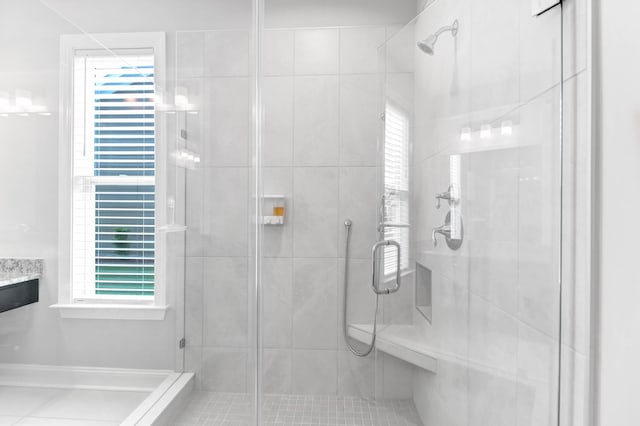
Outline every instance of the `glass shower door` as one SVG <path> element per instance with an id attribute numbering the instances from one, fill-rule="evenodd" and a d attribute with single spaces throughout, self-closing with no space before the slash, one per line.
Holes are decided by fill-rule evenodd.
<path id="1" fill-rule="evenodd" d="M 397 240 L 406 247 L 402 270 L 402 292 L 385 297 L 379 337 L 436 360 L 437 367 L 431 369 L 405 354 L 405 361 L 393 368 L 387 354 L 376 363 L 376 375 L 407 387 L 405 394 L 412 398 L 424 424 L 469 425 L 557 425 L 558 413 L 560 338 L 561 110 L 562 100 L 561 9 L 557 7 L 540 16 L 532 16 L 530 2 L 487 0 L 470 2 L 434 1 L 412 22 L 389 38 L 380 52 L 384 62 L 383 90 L 385 115 L 383 155 L 384 181 L 378 186 L 385 196 L 384 222 L 401 225 L 408 219 L 409 228 L 386 226 L 384 237 Z M 385 253 L 384 269 L 392 270 L 396 252 Z"/>

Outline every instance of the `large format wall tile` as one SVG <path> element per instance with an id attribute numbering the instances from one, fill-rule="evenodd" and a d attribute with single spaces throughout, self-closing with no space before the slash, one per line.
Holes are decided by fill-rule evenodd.
<path id="1" fill-rule="evenodd" d="M 338 237 L 337 232 L 338 210 L 338 169 L 333 167 L 294 168 L 294 206 L 295 214 L 293 220 L 294 225 L 293 250 L 295 257 L 336 257 L 338 253 Z"/>
<path id="2" fill-rule="evenodd" d="M 188 309 L 185 309 L 185 338 L 190 346 L 201 346 L 203 342 L 204 306 L 204 265 L 203 258 L 199 257 L 186 257 L 185 284 L 185 303 Z"/>
<path id="3" fill-rule="evenodd" d="M 386 32 L 384 27 L 372 28 L 350 28 L 340 29 L 340 74 L 375 74 L 378 70 L 379 61 L 378 54 L 378 48 L 384 43 Z"/>
<path id="4" fill-rule="evenodd" d="M 473 34 L 471 38 L 471 71 L 473 92 L 472 97 L 472 111 L 480 111 L 495 107 L 501 107 L 518 104 L 519 98 L 519 2 L 510 0 L 485 0 L 481 2 L 472 2 L 471 27 Z M 487 19 L 486 15 L 491 15 L 491 19 Z"/>
<path id="5" fill-rule="evenodd" d="M 516 371 L 517 358 L 518 324 L 514 317 L 488 303 L 484 299 L 471 295 L 470 299 L 469 332 L 469 357 L 470 363 L 484 365 L 501 374 L 510 374 L 515 375 Z"/>
<path id="6" fill-rule="evenodd" d="M 374 75 L 359 75 L 355 76 L 340 76 L 340 164 L 350 166 L 374 166 L 379 164 L 378 142 L 379 142 L 381 129 L 379 93 L 378 78 Z"/>
<path id="7" fill-rule="evenodd" d="M 231 76 L 247 76 L 249 73 L 249 31 L 211 31 L 205 33 L 205 75 L 210 76 L 222 77 Z"/>
<path id="8" fill-rule="evenodd" d="M 294 394 L 330 395 L 337 393 L 337 352 L 334 350 L 293 350 L 293 357 L 292 390 Z"/>
<path id="9" fill-rule="evenodd" d="M 295 74 L 300 75 L 337 74 L 339 70 L 339 33 L 337 29 L 311 29 L 309 30 L 299 30 L 295 32 Z"/>
<path id="10" fill-rule="evenodd" d="M 177 38 L 177 71 L 179 79 L 198 77 L 202 77 L 204 70 L 204 32 L 178 32 L 176 36 Z"/>
<path id="11" fill-rule="evenodd" d="M 206 102 L 204 109 L 206 117 L 204 125 L 205 133 L 205 144 L 203 166 L 248 166 L 248 144 L 251 114 L 249 104 L 249 78 L 239 77 L 241 78 L 216 78 L 208 80 L 205 84 Z"/>
<path id="12" fill-rule="evenodd" d="M 280 394 L 286 394 L 291 392 L 292 378 L 292 351 L 288 350 L 274 349 L 264 349 L 263 365 L 264 367 L 263 384 L 264 382 L 263 390 L 265 393 Z"/>
<path id="13" fill-rule="evenodd" d="M 349 262 L 347 318 L 348 324 L 372 324 L 374 318 L 376 298 L 371 286 L 371 259 L 350 259 Z M 345 260 L 341 258 L 339 268 L 339 283 L 338 287 L 339 311 L 339 327 L 342 326 L 343 317 Z M 342 332 L 340 328 L 339 342 L 339 346 L 344 347 Z"/>
<path id="14" fill-rule="evenodd" d="M 294 166 L 329 166 L 338 164 L 340 115 L 339 104 L 339 78 L 335 76 L 295 77 L 294 90 Z"/>
<path id="15" fill-rule="evenodd" d="M 205 169 L 203 222 L 202 229 L 204 240 L 204 255 L 209 256 L 247 256 L 248 220 L 248 168 L 234 168 L 230 167 Z"/>
<path id="16" fill-rule="evenodd" d="M 265 347 L 270 348 L 290 347 L 292 340 L 292 260 L 289 258 L 265 258 L 263 261 L 263 305 L 264 319 L 263 317 L 264 337 L 263 339 Z"/>
<path id="17" fill-rule="evenodd" d="M 204 314 L 204 341 L 206 346 L 227 347 L 245 347 L 248 342 L 248 291 L 247 282 L 248 266 L 246 258 L 204 258 L 204 304 L 206 308 Z"/>
<path id="18" fill-rule="evenodd" d="M 421 370 L 415 371 L 414 388 L 414 401 L 422 419 L 427 419 L 435 425 L 460 426 L 468 426 L 469 420 L 468 365 L 464 362 L 443 360 L 438 360 L 438 373 L 434 374 Z"/>
<path id="19" fill-rule="evenodd" d="M 337 297 L 338 259 L 294 259 L 293 300 L 293 347 L 300 348 L 335 349 L 337 344 L 338 295 Z"/>
<path id="20" fill-rule="evenodd" d="M 293 77 L 265 77 L 263 94 L 264 98 L 264 139 L 263 160 L 265 166 L 291 166 L 293 159 L 293 119 L 294 115 L 293 108 Z"/>
<path id="21" fill-rule="evenodd" d="M 286 75 L 291 76 L 294 72 L 294 31 L 290 30 L 266 30 L 264 33 L 264 72 L 266 76 Z"/>
<path id="22" fill-rule="evenodd" d="M 187 170 L 186 175 L 186 203 L 188 207 L 185 210 L 185 219 L 187 227 L 186 236 L 187 245 L 186 246 L 186 256 L 203 256 L 204 252 L 205 237 L 203 234 L 203 218 L 205 202 L 204 201 L 204 178 L 205 173 L 204 169 L 197 169 L 193 170 Z"/>
<path id="23" fill-rule="evenodd" d="M 413 378 L 416 367 L 410 364 L 388 355 L 384 354 L 379 354 L 381 358 L 382 362 L 383 397 L 393 399 L 407 399 L 412 397 L 413 391 L 409 384 Z"/>
<path id="24" fill-rule="evenodd" d="M 376 365 L 375 358 L 371 356 L 364 358 L 355 356 L 347 350 L 338 351 L 338 395 L 357 396 L 364 398 L 374 398 L 376 394 L 375 391 Z"/>
<path id="25" fill-rule="evenodd" d="M 499 375 L 496 375 L 471 367 L 468 372 L 469 412 L 469 426 L 511 426 L 516 425 L 517 385 L 515 378 L 510 378 Z"/>
<path id="26" fill-rule="evenodd" d="M 203 361 L 201 385 L 203 389 L 211 391 L 230 392 L 235 392 L 239 393 L 246 392 L 247 386 L 247 349 L 216 349 L 204 347 L 203 352 Z"/>
<path id="27" fill-rule="evenodd" d="M 346 219 L 352 220 L 350 247 L 350 258 L 360 258 L 371 259 L 371 249 L 376 240 L 377 235 L 378 209 L 381 201 L 377 198 L 377 176 L 378 170 L 374 167 L 341 167 L 340 172 L 340 207 L 338 224 L 339 242 L 339 256 L 344 257 L 346 234 L 344 223 Z"/>

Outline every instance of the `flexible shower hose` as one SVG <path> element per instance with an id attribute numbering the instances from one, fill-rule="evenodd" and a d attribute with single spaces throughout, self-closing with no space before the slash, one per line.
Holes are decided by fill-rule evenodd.
<path id="1" fill-rule="evenodd" d="M 367 349 L 361 352 L 352 345 L 348 335 L 347 316 L 348 294 L 348 282 L 349 260 L 349 251 L 352 220 L 346 219 L 344 223 L 346 235 L 345 248 L 345 256 L 344 279 L 343 287 L 344 291 L 343 304 L 343 334 L 346 345 L 353 354 L 360 357 L 366 357 L 372 352 L 375 346 L 377 327 L 377 319 L 379 304 L 379 295 L 376 293 L 375 311 L 373 321 L 373 329 L 371 341 Z"/>

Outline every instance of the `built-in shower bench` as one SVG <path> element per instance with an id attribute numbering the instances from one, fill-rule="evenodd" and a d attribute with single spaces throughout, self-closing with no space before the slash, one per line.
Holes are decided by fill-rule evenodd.
<path id="1" fill-rule="evenodd" d="M 424 337 L 422 337 L 416 328 L 411 325 L 379 325 L 377 331 L 376 348 L 383 352 L 428 371 L 435 373 L 437 369 L 437 358 L 434 351 L 423 341 Z M 351 324 L 348 328 L 348 333 L 351 338 L 365 344 L 370 344 L 373 327 L 371 324 Z"/>

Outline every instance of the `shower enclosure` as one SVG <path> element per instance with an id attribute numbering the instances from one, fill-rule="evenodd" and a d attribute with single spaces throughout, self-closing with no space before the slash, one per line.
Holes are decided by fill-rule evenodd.
<path id="1" fill-rule="evenodd" d="M 4 190 L 15 207 L 0 215 L 5 237 L 0 246 L 2 257 L 44 258 L 39 303 L 0 314 L 0 393 L 16 385 L 16 371 L 40 371 L 45 364 L 66 378 L 57 387 L 85 386 L 77 374 L 103 374 L 91 389 L 107 392 L 113 378 L 136 402 L 119 417 L 77 419 L 141 424 L 155 411 L 157 424 L 257 424 L 522 425 L 580 425 L 581 405 L 587 327 L 575 320 L 589 303 L 573 277 L 576 203 L 570 197 L 579 150 L 574 131 L 582 125 L 575 112 L 583 85 L 580 53 L 573 38 L 583 1 L 567 1 L 563 6 L 522 0 L 342 1 L 249 0 L 208 2 L 161 0 L 152 6 L 116 0 L 109 9 L 92 1 L 29 0 L 0 8 L 0 51 L 7 60 L 0 64 L 0 135 L 7 183 L 24 169 L 37 173 Z M 9 415 L 0 402 L 0 416 L 48 418 L 38 410 Z M 21 38 L 11 37 L 35 18 L 42 24 Z M 48 389 L 46 380 L 31 385 Z"/>
<path id="2" fill-rule="evenodd" d="M 258 422 L 294 424 L 387 421 L 392 424 L 471 425 L 557 424 L 559 415 L 561 286 L 560 279 L 562 146 L 562 10 L 557 8 L 535 17 L 528 2 L 432 2 L 412 19 L 380 7 L 365 16 L 348 16 L 348 7 L 265 2 L 258 71 L 260 132 L 254 146 L 249 183 L 222 174 L 204 178 L 204 185 L 221 185 L 229 191 L 210 196 L 233 208 L 214 212 L 225 227 L 224 246 L 216 246 L 227 258 L 204 270 L 205 291 L 211 291 L 214 301 L 195 292 L 196 309 L 187 307 L 187 331 L 204 323 L 204 331 L 193 339 L 187 336 L 187 371 L 195 371 L 200 391 L 181 417 L 187 423 L 205 415 L 222 420 L 232 405 L 245 407 L 245 418 L 235 410 L 231 418 L 249 422 L 251 402 L 256 403 Z M 246 95 L 231 98 L 207 96 L 203 102 L 230 102 L 220 109 L 222 127 L 247 118 Z M 247 262 L 228 258 L 246 214 L 250 224 L 248 239 L 255 249 Z M 343 314 L 350 345 L 365 353 L 377 323 L 376 349 L 365 357 L 355 356 L 344 341 Z M 225 34 L 184 35 L 225 40 L 223 59 L 242 51 Z M 230 91 L 240 76 L 235 74 L 219 85 Z M 257 364 L 253 364 L 245 346 L 256 348 Z M 208 290 L 207 280 L 219 276 L 219 285 Z M 399 290 L 387 295 L 399 276 Z M 186 41 L 179 45 L 190 50 L 195 43 Z M 221 155 L 217 161 L 230 161 L 234 156 Z M 241 284 L 249 270 L 248 288 Z M 349 259 L 344 257 L 349 236 Z"/>

